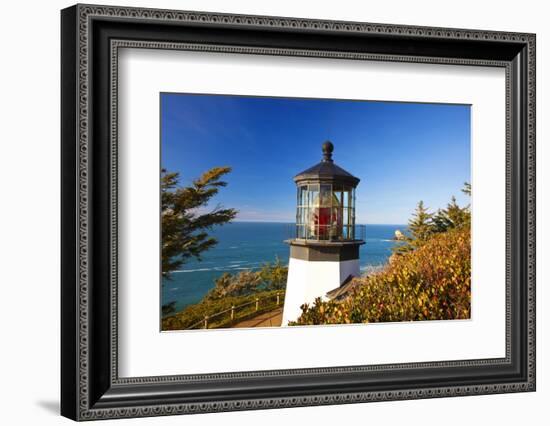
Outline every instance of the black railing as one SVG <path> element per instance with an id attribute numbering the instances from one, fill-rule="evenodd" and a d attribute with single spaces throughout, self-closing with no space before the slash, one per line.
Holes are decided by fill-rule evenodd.
<path id="1" fill-rule="evenodd" d="M 336 227 L 328 225 L 316 226 L 307 227 L 307 225 L 287 224 L 286 239 L 298 239 L 316 241 L 344 241 L 365 240 L 366 236 L 366 225 L 360 224 Z"/>

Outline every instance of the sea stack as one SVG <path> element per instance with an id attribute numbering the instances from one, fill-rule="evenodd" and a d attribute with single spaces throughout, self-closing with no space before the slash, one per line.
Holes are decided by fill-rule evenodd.
<path id="1" fill-rule="evenodd" d="M 287 325 L 289 321 L 295 321 L 301 314 L 301 305 L 313 303 L 316 298 L 328 299 L 327 294 L 349 281 L 351 277 L 359 276 L 359 247 L 365 242 L 355 236 L 355 191 L 360 179 L 352 175 L 334 163 L 332 156 L 335 146 L 328 140 L 322 146 L 323 159 L 319 163 L 295 176 L 294 181 L 297 186 L 297 207 L 295 231 L 292 239 L 286 241 L 290 247 L 290 257 L 282 324 Z"/>
<path id="2" fill-rule="evenodd" d="M 398 241 L 402 241 L 405 240 L 405 235 L 399 230 L 395 230 L 394 235 L 394 240 Z"/>

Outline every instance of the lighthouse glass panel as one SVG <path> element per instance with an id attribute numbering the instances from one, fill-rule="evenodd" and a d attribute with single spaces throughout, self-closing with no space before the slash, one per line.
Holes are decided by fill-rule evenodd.
<path id="1" fill-rule="evenodd" d="M 354 240 L 354 221 L 355 223 L 353 188 L 329 183 L 298 185 L 296 224 L 296 237 L 300 239 L 326 241 Z"/>

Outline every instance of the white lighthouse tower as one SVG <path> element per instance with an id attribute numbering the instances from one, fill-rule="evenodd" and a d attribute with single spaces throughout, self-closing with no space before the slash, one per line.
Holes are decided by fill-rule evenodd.
<path id="1" fill-rule="evenodd" d="M 290 246 L 290 256 L 282 325 L 286 325 L 299 317 L 302 311 L 300 307 L 305 303 L 312 304 L 317 297 L 327 300 L 327 293 L 338 288 L 352 277 L 359 275 L 359 247 L 365 242 L 355 236 L 355 190 L 360 180 L 335 164 L 332 158 L 334 147 L 332 143 L 328 141 L 322 145 L 323 157 L 321 162 L 293 177 L 297 187 L 297 207 L 295 237 L 287 241 Z"/>

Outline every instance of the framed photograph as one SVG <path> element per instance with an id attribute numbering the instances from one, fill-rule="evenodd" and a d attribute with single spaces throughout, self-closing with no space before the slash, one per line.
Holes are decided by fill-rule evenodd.
<path id="1" fill-rule="evenodd" d="M 535 391 L 535 34 L 517 33 L 84 5 L 77 5 L 61 11 L 62 85 L 62 368 L 61 413 L 69 419 L 84 420 Z"/>

